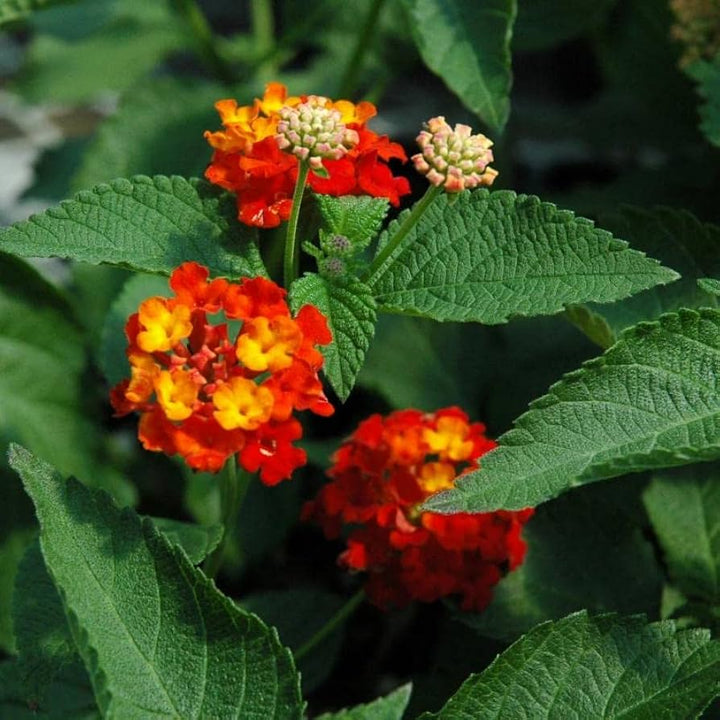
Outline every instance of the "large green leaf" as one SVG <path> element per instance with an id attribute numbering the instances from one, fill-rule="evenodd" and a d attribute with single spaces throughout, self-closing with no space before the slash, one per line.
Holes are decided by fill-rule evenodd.
<path id="1" fill-rule="evenodd" d="M 453 92 L 494 131 L 501 132 L 507 120 L 510 108 L 509 95 L 512 82 L 510 44 L 516 11 L 516 0 L 486 0 L 480 3 L 473 0 L 403 0 L 410 22 L 410 28 L 421 55 L 427 66 L 442 79 Z"/>
<path id="2" fill-rule="evenodd" d="M 0 249 L 26 257 L 63 257 L 95 264 L 106 263 L 141 271 L 168 274 L 183 262 L 193 260 L 209 267 L 211 273 L 234 277 L 264 274 L 255 239 L 257 233 L 237 222 L 234 198 L 203 181 L 161 176 L 153 177 L 137 176 L 130 180 L 121 179 L 78 193 L 74 199 L 10 227 L 0 234 Z"/>
<path id="3" fill-rule="evenodd" d="M 306 304 L 314 305 L 326 316 L 333 338 L 331 343 L 321 348 L 325 359 L 323 370 L 334 390 L 342 401 L 347 400 L 374 334 L 376 318 L 376 306 L 372 291 L 369 287 L 358 281 L 345 285 L 335 284 L 315 274 L 309 274 L 293 283 L 289 299 L 295 311 Z"/>
<path id="4" fill-rule="evenodd" d="M 513 640 L 539 623 L 560 618 L 572 612 L 583 609 L 596 612 L 614 611 L 626 614 L 640 612 L 657 617 L 663 578 L 651 544 L 643 536 L 644 528 L 629 511 L 638 500 L 639 483 L 626 480 L 584 487 L 540 507 L 522 532 L 527 545 L 527 554 L 522 565 L 507 575 L 494 589 L 492 602 L 482 613 L 463 613 L 460 617 L 484 636 L 505 640 Z"/>
<path id="5" fill-rule="evenodd" d="M 720 691 L 720 644 L 704 629 L 677 631 L 673 622 L 646 624 L 643 618 L 606 615 L 591 617 L 582 612 L 538 626 L 504 652 L 481 675 L 471 676 L 438 713 L 422 715 L 421 720 L 454 720 L 504 718 L 622 718 L 626 720 L 651 720 L 656 717 L 695 719 Z"/>
<path id="6" fill-rule="evenodd" d="M 616 0 L 518 0 L 518 12 L 514 30 L 513 50 L 537 50 L 547 48 L 593 29 L 604 20 Z"/>
<path id="7" fill-rule="evenodd" d="M 389 694 L 370 703 L 360 705 L 335 712 L 321 715 L 316 720 L 402 720 L 406 708 L 410 698 L 412 687 L 409 683 L 401 687 Z"/>
<path id="8" fill-rule="evenodd" d="M 516 421 L 516 427 L 500 438 L 499 447 L 482 458 L 482 469 L 465 475 L 452 490 L 430 497 L 425 507 L 442 512 L 485 511 L 503 507 L 511 510 L 539 504 L 577 485 L 640 470 L 682 465 L 695 461 L 720 458 L 720 396 L 715 379 L 720 375 L 720 310 L 706 309 L 665 315 L 657 322 L 643 323 L 627 331 L 616 345 L 551 387 L 549 394 L 531 404 L 530 410 Z"/>
<path id="9" fill-rule="evenodd" d="M 76 1 L 74 0 L 0 0 L 0 24 L 24 18 L 37 10 L 41 10 L 56 5 Z"/>
<path id="10" fill-rule="evenodd" d="M 656 475 L 644 495 L 645 504 L 662 549 L 671 577 L 678 589 L 690 598 L 717 603 L 720 598 L 720 483 L 718 477 L 720 465 L 713 464 L 697 464 L 686 468 L 669 470 Z"/>
<path id="11" fill-rule="evenodd" d="M 60 8 L 40 15 L 36 24 L 37 32 L 29 44 L 25 64 L 13 86 L 31 101 L 41 102 L 51 98 L 56 102 L 72 103 L 91 99 L 110 90 L 120 91 L 131 87 L 141 78 L 147 75 L 169 52 L 182 48 L 186 43 L 182 30 L 168 3 L 148 3 L 141 0 L 93 0 L 68 9 L 66 23 Z M 77 32 L 73 25 L 83 24 L 82 15 L 90 16 L 89 25 Z M 45 15 L 55 13 L 48 23 Z"/>
<path id="12" fill-rule="evenodd" d="M 697 280 L 705 276 L 720 275 L 720 227 L 702 223 L 688 212 L 666 208 L 647 210 L 636 207 L 625 207 L 620 211 L 603 216 L 602 224 L 615 235 L 629 241 L 632 247 L 650 255 L 682 274 L 679 280 L 666 286 L 656 286 L 624 300 L 608 305 L 590 304 L 586 306 L 569 308 L 568 312 L 573 320 L 591 337 L 605 347 L 614 343 L 622 330 L 643 320 L 654 320 L 664 313 L 677 310 L 682 307 L 714 307 L 718 304 L 716 297 L 699 286 Z"/>
<path id="13" fill-rule="evenodd" d="M 155 529 L 150 519 L 141 520 L 132 510 L 120 511 L 104 493 L 88 489 L 73 480 L 64 481 L 52 468 L 18 446 L 11 447 L 11 464 L 20 475 L 34 502 L 41 526 L 41 544 L 46 566 L 61 593 L 73 636 L 92 680 L 96 698 L 104 716 L 129 717 L 186 717 L 300 718 L 302 711 L 298 677 L 290 653 L 278 643 L 277 634 L 253 615 L 240 610 Z"/>
<path id="14" fill-rule="evenodd" d="M 223 535 L 223 530 L 220 524 L 205 526 L 192 523 L 183 522 L 168 518 L 151 517 L 153 524 L 166 538 L 169 542 L 182 548 L 192 563 L 196 565 L 203 561 L 218 545 Z"/>
<path id="15" fill-rule="evenodd" d="M 705 102 L 700 108 L 701 128 L 708 140 L 716 146 L 720 146 L 720 58 L 716 58 L 713 62 L 701 60 L 694 63 L 688 68 L 688 72 L 698 83 L 698 93 Z"/>
<path id="16" fill-rule="evenodd" d="M 553 314 L 568 304 L 589 301 L 608 302 L 677 278 L 677 274 L 635 251 L 606 231 L 596 228 L 593 223 L 531 196 L 518 195 L 509 191 L 490 192 L 485 189 L 463 193 L 452 199 L 442 194 L 434 201 L 407 235 L 398 250 L 369 280 L 381 309 L 420 315 L 443 321 L 477 321 L 489 324 L 503 323 L 511 316 Z M 406 210 L 381 237 L 381 247 L 394 235 L 407 215 Z"/>
<path id="17" fill-rule="evenodd" d="M 147 175 L 162 174 L 178 174 L 186 177 L 200 175 L 209 161 L 212 151 L 203 138 L 203 131 L 218 124 L 217 113 L 213 106 L 214 101 L 226 95 L 228 91 L 215 85 L 196 82 L 191 84 L 174 78 L 154 78 L 134 89 L 123 98 L 116 113 L 101 124 L 95 138 L 86 150 L 82 162 L 72 182 L 73 187 L 78 190 L 121 177 L 128 177 L 140 173 Z"/>

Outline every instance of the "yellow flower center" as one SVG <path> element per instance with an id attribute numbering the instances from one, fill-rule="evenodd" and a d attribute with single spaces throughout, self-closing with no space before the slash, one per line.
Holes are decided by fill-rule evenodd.
<path id="1" fill-rule="evenodd" d="M 419 477 L 419 482 L 424 491 L 429 494 L 433 494 L 454 487 L 455 469 L 450 463 L 434 462 L 423 465 Z"/>
<path id="2" fill-rule="evenodd" d="M 265 317 L 258 317 L 247 322 L 243 328 L 243 332 L 238 338 L 236 348 L 236 356 L 246 367 L 255 372 L 263 372 L 268 370 L 274 372 L 289 367 L 292 363 L 294 354 L 302 343 L 302 333 L 295 322 L 291 318 L 280 316 L 269 320 Z"/>
<path id="3" fill-rule="evenodd" d="M 229 382 L 218 387 L 212 398 L 216 410 L 213 415 L 222 428 L 226 430 L 232 430 L 240 428 L 244 430 L 254 430 L 270 419 L 274 402 L 274 396 L 269 389 L 246 378 L 234 377 Z"/>
<path id="4" fill-rule="evenodd" d="M 430 448 L 431 452 L 436 453 L 443 459 L 449 459 L 455 462 L 466 460 L 472 452 L 473 444 L 472 440 L 466 440 L 469 432 L 469 427 L 465 421 L 460 418 L 452 417 L 441 417 L 438 421 L 436 430 L 425 428 L 423 438 Z"/>
<path id="5" fill-rule="evenodd" d="M 189 374 L 181 369 L 177 368 L 170 371 L 162 370 L 155 379 L 155 390 L 158 402 L 169 420 L 180 421 L 187 419 L 193 413 L 193 407 L 198 395 L 198 387 Z"/>
<path id="6" fill-rule="evenodd" d="M 160 297 L 151 297 L 141 304 L 139 310 L 139 321 L 144 330 L 139 332 L 137 336 L 137 344 L 145 352 L 167 351 L 172 349 L 177 342 L 189 336 L 192 331 L 192 325 L 190 321 L 191 312 L 189 307 L 179 304 L 169 309 L 167 299 Z"/>

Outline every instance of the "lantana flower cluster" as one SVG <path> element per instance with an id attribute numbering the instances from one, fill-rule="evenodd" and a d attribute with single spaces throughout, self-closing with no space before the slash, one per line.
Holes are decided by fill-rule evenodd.
<path id="1" fill-rule="evenodd" d="M 309 410 L 325 417 L 334 411 L 325 396 L 318 375 L 324 359 L 316 346 L 330 343 L 332 338 L 324 316 L 312 305 L 303 306 L 293 319 L 287 304 L 285 290 L 261 276 L 234 283 L 221 278 L 210 280 L 208 269 L 195 263 L 185 263 L 173 272 L 169 281 L 174 297 L 148 297 L 126 323 L 131 377 L 116 385 L 110 398 L 118 416 L 134 411 L 141 412 L 138 434 L 145 449 L 181 456 L 192 469 L 218 472 L 229 457 L 237 454 L 239 463 L 249 472 L 259 471 L 262 482 L 271 486 L 286 478 L 306 460 L 305 452 L 292 444 L 302 436 L 302 428 L 293 411 Z"/>
<path id="2" fill-rule="evenodd" d="M 405 605 L 414 599 L 429 602 L 448 596 L 457 596 L 465 610 L 482 610 L 490 601 L 493 587 L 504 574 L 521 564 L 526 548 L 520 532 L 533 511 L 529 509 L 518 512 L 500 511 L 490 513 L 445 515 L 422 511 L 420 507 L 429 496 L 452 487 L 457 477 L 476 465 L 476 461 L 496 444 L 485 436 L 482 423 L 470 423 L 465 412 L 453 406 L 430 414 L 412 410 L 396 411 L 386 417 L 375 415 L 364 421 L 336 453 L 329 474 L 331 480 L 304 509 L 304 518 L 318 522 L 328 538 L 336 538 L 347 528 L 347 547 L 338 560 L 347 569 L 367 572 L 366 591 L 371 601 L 382 608 Z"/>
<path id="3" fill-rule="evenodd" d="M 204 133 L 214 150 L 212 160 L 206 171 L 207 180 L 237 194 L 238 218 L 245 224 L 266 228 L 277 226 L 290 217 L 299 161 L 307 161 L 313 170 L 308 177 L 308 186 L 316 192 L 335 196 L 362 195 L 388 198 L 393 205 L 399 205 L 400 197 L 411 192 L 407 178 L 394 176 L 387 163 L 392 159 L 407 160 L 402 146 L 366 128 L 366 124 L 377 112 L 375 106 L 368 102 L 353 103 L 346 100 L 333 101 L 321 96 L 288 96 L 286 87 L 279 83 L 269 83 L 262 99 L 255 99 L 252 106 L 238 106 L 234 99 L 220 99 L 216 104 L 224 130 Z"/>

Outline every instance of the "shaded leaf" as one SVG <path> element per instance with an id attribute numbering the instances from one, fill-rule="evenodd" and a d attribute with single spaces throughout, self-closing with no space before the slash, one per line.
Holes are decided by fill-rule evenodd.
<path id="1" fill-rule="evenodd" d="M 169 542 L 182 548 L 192 563 L 196 565 L 203 561 L 218 545 L 223 535 L 222 525 L 203 526 L 192 523 L 183 522 L 168 518 L 150 517 L 153 523 Z"/>
<path id="2" fill-rule="evenodd" d="M 337 712 L 320 715 L 316 720 L 402 720 L 406 708 L 410 698 L 412 686 L 408 683 L 387 695 L 372 702 L 345 709 Z"/>
<path id="3" fill-rule="evenodd" d="M 715 603 L 720 599 L 720 484 L 718 480 L 719 464 L 713 463 L 697 465 L 665 471 L 655 476 L 644 494 L 646 508 L 659 541 L 672 579 L 681 592 L 691 598 L 699 598 Z"/>
<path id="4" fill-rule="evenodd" d="M 527 544 L 527 553 L 523 564 L 508 575 L 494 588 L 492 602 L 482 613 L 462 613 L 460 618 L 484 636 L 512 641 L 539 623 L 560 618 L 574 611 L 585 609 L 596 612 L 613 611 L 627 614 L 641 612 L 654 616 L 658 614 L 663 578 L 651 545 L 643 535 L 644 527 L 627 513 L 638 497 L 638 483 L 626 479 L 615 483 L 589 486 L 540 506 L 523 530 L 523 538 Z"/>
<path id="5" fill-rule="evenodd" d="M 213 106 L 214 102 L 227 94 L 227 89 L 196 81 L 191 84 L 178 78 L 151 78 L 121 99 L 117 112 L 101 124 L 95 137 L 86 150 L 81 164 L 72 181 L 73 188 L 78 190 L 121 177 L 129 177 L 139 173 L 151 176 L 157 174 L 177 174 L 188 178 L 202 174 L 213 153 L 203 138 L 203 131 L 217 124 L 217 113 Z"/>
<path id="6" fill-rule="evenodd" d="M 701 278 L 697 280 L 698 285 L 701 289 L 707 293 L 714 295 L 720 295 L 720 280 L 712 278 Z"/>
<path id="7" fill-rule="evenodd" d="M 607 615 L 592 617 L 581 611 L 558 621 L 545 623 L 535 628 L 505 651 L 480 675 L 471 676 L 438 713 L 422 715 L 421 720 L 454 720 L 523 717 L 531 718 L 586 717 L 649 719 L 657 717 L 696 718 L 720 690 L 720 646 L 705 629 L 677 630 L 671 621 L 647 624 L 642 617 L 626 617 Z"/>
<path id="8" fill-rule="evenodd" d="M 281 641 L 294 652 L 299 649 L 318 632 L 343 605 L 342 597 L 318 589 L 298 588 L 291 590 L 259 593 L 243 597 L 240 603 L 243 608 L 257 615 L 268 625 L 276 628 Z M 333 633 L 297 661 L 298 669 L 301 674 L 303 692 L 309 693 L 322 684 L 332 672 L 339 653 L 344 634 L 341 623 Z"/>
<path id="9" fill-rule="evenodd" d="M 720 458 L 720 394 L 715 386 L 720 373 L 720 311 L 713 309 L 666 314 L 657 322 L 641 324 L 625 332 L 616 345 L 551 387 L 549 394 L 532 403 L 529 410 L 516 421 L 515 428 L 499 438 L 499 447 L 482 457 L 482 469 L 465 475 L 452 490 L 435 495 L 424 506 L 439 512 L 480 512 L 498 508 L 517 509 L 538 504 L 578 485 L 641 470 L 674 466 Z"/>
<path id="10" fill-rule="evenodd" d="M 372 290 L 363 283 L 356 281 L 343 285 L 335 284 L 315 274 L 307 274 L 292 284 L 290 295 L 291 306 L 296 313 L 304 304 L 312 304 L 326 316 L 333 338 L 332 343 L 321 348 L 324 358 L 323 371 L 341 401 L 345 401 L 350 394 L 374 334 L 376 318 L 376 308 Z"/>
<path id="11" fill-rule="evenodd" d="M 240 610 L 155 529 L 149 519 L 142 520 L 131 510 L 120 511 L 104 493 L 88 489 L 73 480 L 64 481 L 52 468 L 18 446 L 11 447 L 10 460 L 33 499 L 41 525 L 41 544 L 46 565 L 61 593 L 76 644 L 91 677 L 98 704 L 105 716 L 131 717 L 146 716 L 192 718 L 233 715 L 248 718 L 300 718 L 302 711 L 298 678 L 290 653 L 279 644 L 276 633 L 252 615 Z"/>
<path id="12" fill-rule="evenodd" d="M 698 283 L 698 279 L 706 275 L 720 275 L 720 254 L 716 251 L 720 245 L 720 228 L 710 224 L 702 223 L 688 212 L 666 208 L 658 208 L 651 210 L 628 206 L 618 212 L 603 216 L 602 224 L 614 234 L 630 242 L 632 247 L 648 254 L 680 273 L 680 279 L 668 285 L 650 288 L 624 300 L 608 305 L 589 304 L 583 308 L 572 307 L 569 312 L 578 325 L 589 335 L 605 347 L 614 343 L 622 330 L 643 320 L 655 320 L 663 313 L 677 310 L 682 307 L 715 307 L 718 301 Z"/>
<path id="13" fill-rule="evenodd" d="M 410 29 L 425 64 L 445 82 L 467 107 L 478 115 L 495 132 L 502 131 L 510 111 L 509 95 L 512 82 L 510 44 L 516 11 L 516 0 L 487 0 L 481 3 L 470 0 L 403 0 L 410 22 Z"/>
<path id="14" fill-rule="evenodd" d="M 677 279 L 677 274 L 639 252 L 629 249 L 625 243 L 590 222 L 532 196 L 517 195 L 510 191 L 478 191 L 461 193 L 450 201 L 446 195 L 439 195 L 409 232 L 398 250 L 367 282 L 375 291 L 380 309 L 424 316 L 443 321 L 477 321 L 489 324 L 504 323 L 511 317 L 550 314 L 560 311 L 566 304 L 590 301 L 605 302 L 622 298 L 649 287 Z M 381 237 L 381 247 L 394 235 L 409 212 L 405 211 Z"/>
<path id="15" fill-rule="evenodd" d="M 709 141 L 716 146 L 720 146 L 720 59 L 716 58 L 713 62 L 701 60 L 694 62 L 687 70 L 688 74 L 698 82 L 697 90 L 704 102 L 700 107 L 701 129 Z"/>
<path id="16" fill-rule="evenodd" d="M 210 268 L 211 273 L 235 277 L 265 274 L 255 240 L 257 233 L 237 222 L 234 198 L 203 181 L 161 176 L 154 177 L 136 176 L 130 180 L 120 179 L 77 194 L 75 198 L 14 225 L 0 233 L 0 249 L 27 257 L 63 257 L 95 264 L 107 263 L 145 272 L 168 274 L 183 262 L 193 260 Z"/>
<path id="17" fill-rule="evenodd" d="M 73 0 L 0 0 L 0 24 L 16 20 L 21 19 L 32 13 L 52 6 L 75 1 Z"/>

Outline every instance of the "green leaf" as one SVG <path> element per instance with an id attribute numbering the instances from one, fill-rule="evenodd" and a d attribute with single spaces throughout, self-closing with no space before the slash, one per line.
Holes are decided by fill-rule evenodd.
<path id="1" fill-rule="evenodd" d="M 80 661 L 67 621 L 61 600 L 44 564 L 39 542 L 36 541 L 28 548 L 18 569 L 13 602 L 13 613 L 19 660 L 20 677 L 26 694 L 38 702 L 42 701 L 47 690 L 65 667 Z"/>
<path id="2" fill-rule="evenodd" d="M 56 102 L 75 103 L 92 99 L 109 90 L 121 91 L 132 87 L 145 76 L 169 53 L 183 47 L 186 42 L 179 23 L 167 3 L 143 3 L 138 0 L 116 0 L 110 4 L 104 3 L 99 15 L 85 34 L 67 32 L 43 32 L 44 24 L 40 23 L 36 34 L 29 45 L 25 65 L 13 86 L 29 100 L 44 103 L 50 96 Z M 93 4 L 102 4 L 97 0 L 79 6 L 78 11 L 93 15 Z"/>
<path id="3" fill-rule="evenodd" d="M 150 517 L 155 526 L 169 542 L 182 548 L 192 563 L 196 565 L 203 561 L 218 545 L 223 535 L 222 525 L 203 526 L 192 523 L 183 522 L 168 518 Z"/>
<path id="4" fill-rule="evenodd" d="M 124 330 L 129 316 L 137 312 L 140 304 L 146 299 L 153 296 L 171 296 L 167 278 L 162 276 L 142 274 L 138 274 L 133 276 L 126 282 L 107 313 L 103 327 L 99 353 L 99 364 L 110 386 L 114 386 L 125 378 L 129 376 L 130 370 L 126 354 L 127 340 Z"/>
<path id="5" fill-rule="evenodd" d="M 512 316 L 554 314 L 568 304 L 588 301 L 605 302 L 616 300 L 660 283 L 667 283 L 677 278 L 677 274 L 635 251 L 606 231 L 594 227 L 593 223 L 531 196 L 518 195 L 509 191 L 490 192 L 483 189 L 464 193 L 450 200 L 447 195 L 439 195 L 410 231 L 397 252 L 369 280 L 381 309 L 424 316 L 443 321 L 477 321 L 489 324 L 504 323 Z M 407 216 L 406 210 L 381 237 L 381 247 L 393 236 Z"/>
<path id="6" fill-rule="evenodd" d="M 707 293 L 714 295 L 720 295 L 720 280 L 712 278 L 701 278 L 697 280 L 698 286 Z"/>
<path id="7" fill-rule="evenodd" d="M 697 92 L 705 102 L 700 106 L 701 129 L 709 141 L 716 146 L 720 146 L 720 58 L 716 58 L 712 63 L 702 60 L 697 61 L 687 68 L 687 73 L 698 82 Z"/>
<path id="8" fill-rule="evenodd" d="M 531 51 L 545 49 L 592 30 L 602 23 L 617 0 L 518 0 L 518 11 L 514 29 L 513 50 Z"/>
<path id="9" fill-rule="evenodd" d="M 57 5 L 76 1 L 74 0 L 0 0 L 0 24 L 21 19 L 36 11 Z"/>
<path id="10" fill-rule="evenodd" d="M 697 598 L 716 603 L 720 600 L 720 485 L 718 481 L 719 463 L 693 465 L 686 468 L 670 470 L 657 474 L 645 492 L 644 497 L 646 507 L 664 554 L 671 578 L 681 592 L 691 598 Z"/>
<path id="11" fill-rule="evenodd" d="M 377 198 L 366 196 L 347 196 L 337 197 L 325 195 L 314 195 L 325 227 L 330 233 L 343 235 L 349 238 L 353 243 L 354 248 L 358 250 L 366 247 L 378 233 L 387 214 L 389 207 L 389 201 L 385 198 Z"/>
<path id="12" fill-rule="evenodd" d="M 291 590 L 259 593 L 243 597 L 240 604 L 244 609 L 257 615 L 268 625 L 276 628 L 281 641 L 294 652 L 299 649 L 318 632 L 343 605 L 343 599 L 336 595 L 312 588 L 299 588 Z M 338 656 L 344 635 L 341 624 L 333 633 L 297 661 L 302 680 L 303 693 L 310 693 L 327 679 L 333 669 Z"/>
<path id="13" fill-rule="evenodd" d="M 207 266 L 212 274 L 234 277 L 265 274 L 256 243 L 256 232 L 237 222 L 234 198 L 203 181 L 161 176 L 152 177 L 136 176 L 130 180 L 120 179 L 77 194 L 75 198 L 12 226 L 0 234 L 0 249 L 26 257 L 64 257 L 94 264 L 107 263 L 145 272 L 168 274 L 183 262 L 192 260 Z"/>
<path id="14" fill-rule="evenodd" d="M 88 483 L 107 486 L 124 502 L 131 503 L 134 499 L 134 489 L 113 470 L 102 465 L 99 457 L 100 441 L 98 431 L 82 412 L 83 392 L 81 381 L 86 359 L 83 350 L 83 339 L 78 327 L 70 318 L 71 312 L 69 306 L 53 287 L 28 265 L 14 257 L 0 253 L 0 432 L 31 447 L 33 451 L 66 472 L 75 474 Z"/>
<path id="15" fill-rule="evenodd" d="M 426 508 L 441 512 L 482 512 L 498 508 L 516 509 L 536 505 L 582 484 L 635 471 L 681 465 L 696 461 L 720 458 L 720 399 L 715 380 L 720 374 L 720 310 L 706 309 L 665 315 L 657 322 L 643 323 L 631 329 L 601 357 L 591 360 L 550 388 L 549 394 L 531 404 L 530 410 L 516 421 L 514 428 L 499 439 L 499 447 L 482 458 L 482 469 L 465 475 L 452 490 L 435 495 L 426 502 Z"/>
<path id="16" fill-rule="evenodd" d="M 372 290 L 361 282 L 355 281 L 345 285 L 334 284 L 315 274 L 308 274 L 291 285 L 290 301 L 295 313 L 305 304 L 315 305 L 326 317 L 333 336 L 332 343 L 321 348 L 325 360 L 323 370 L 339 399 L 344 402 L 350 394 L 374 334 L 376 319 L 376 308 Z"/>
<path id="17" fill-rule="evenodd" d="M 682 307 L 717 307 L 717 299 L 698 286 L 697 279 L 706 275 L 720 275 L 720 254 L 716 251 L 720 243 L 720 227 L 702 223 L 688 212 L 666 208 L 647 210 L 635 207 L 625 207 L 618 212 L 603 216 L 602 224 L 615 235 L 629 241 L 632 247 L 656 258 L 681 274 L 681 278 L 668 286 L 657 286 L 610 305 L 589 304 L 583 308 L 570 308 L 569 313 L 575 322 L 591 337 L 602 343 L 605 348 L 615 342 L 622 330 L 643 320 L 655 320 L 663 313 L 677 310 Z M 601 329 L 599 338 L 596 334 L 595 326 Z"/>
<path id="18" fill-rule="evenodd" d="M 508 118 L 510 108 L 509 95 L 512 82 L 510 44 L 516 11 L 516 0 L 487 0 L 481 3 L 470 0 L 403 0 L 410 22 L 410 28 L 423 60 L 428 67 L 441 78 L 469 109 L 478 115 L 495 132 L 501 132 Z"/>
<path id="19" fill-rule="evenodd" d="M 81 664 L 75 664 L 65 667 L 47 689 L 43 698 L 39 700 L 28 694 L 23 682 L 22 670 L 19 660 L 0 662 L 0 717 L 9 720 L 100 720 L 101 716 L 99 712 L 85 671 Z"/>
<path id="20" fill-rule="evenodd" d="M 191 84 L 174 78 L 154 78 L 125 94 L 116 113 L 101 124 L 96 136 L 84 154 L 82 163 L 73 179 L 72 186 L 78 190 L 121 177 L 128 177 L 140 173 L 147 175 L 174 174 L 189 177 L 202 174 L 211 156 L 211 149 L 203 138 L 203 131 L 217 124 L 217 113 L 212 104 L 226 94 L 228 90 L 214 85 L 195 82 Z"/>
<path id="21" fill-rule="evenodd" d="M 239 609 L 156 530 L 149 519 L 142 520 L 131 510 L 120 511 L 104 493 L 88 489 L 73 480 L 64 481 L 57 473 L 19 446 L 11 446 L 10 461 L 34 501 L 41 526 L 41 544 L 46 565 L 61 594 L 76 644 L 89 672 L 97 700 L 103 714 L 110 717 L 184 717 L 300 718 L 302 711 L 298 678 L 290 653 L 279 644 L 276 633 L 252 615 Z"/>
<path id="22" fill-rule="evenodd" d="M 408 683 L 389 694 L 370 703 L 359 705 L 336 712 L 320 715 L 316 720 L 402 720 L 406 708 L 410 698 L 412 686 Z"/>
<path id="23" fill-rule="evenodd" d="M 642 617 L 624 617 L 609 615 L 590 617 L 583 611 L 560 620 L 539 625 L 504 652 L 480 675 L 471 676 L 438 713 L 422 715 L 421 720 L 454 720 L 522 717 L 526 718 L 593 717 L 647 720 L 657 717 L 696 718 L 720 690 L 720 646 L 705 629 L 677 630 L 671 621 L 647 624 Z"/>
<path id="24" fill-rule="evenodd" d="M 639 503 L 639 483 L 626 480 L 585 487 L 539 507 L 522 532 L 527 545 L 527 554 L 522 565 L 507 575 L 494 589 L 492 602 L 482 613 L 464 613 L 459 617 L 483 636 L 511 641 L 541 622 L 556 619 L 581 609 L 597 612 L 615 611 L 626 614 L 641 612 L 657 617 L 663 579 L 652 545 L 644 537 L 644 523 L 627 514 L 634 503 Z"/>

